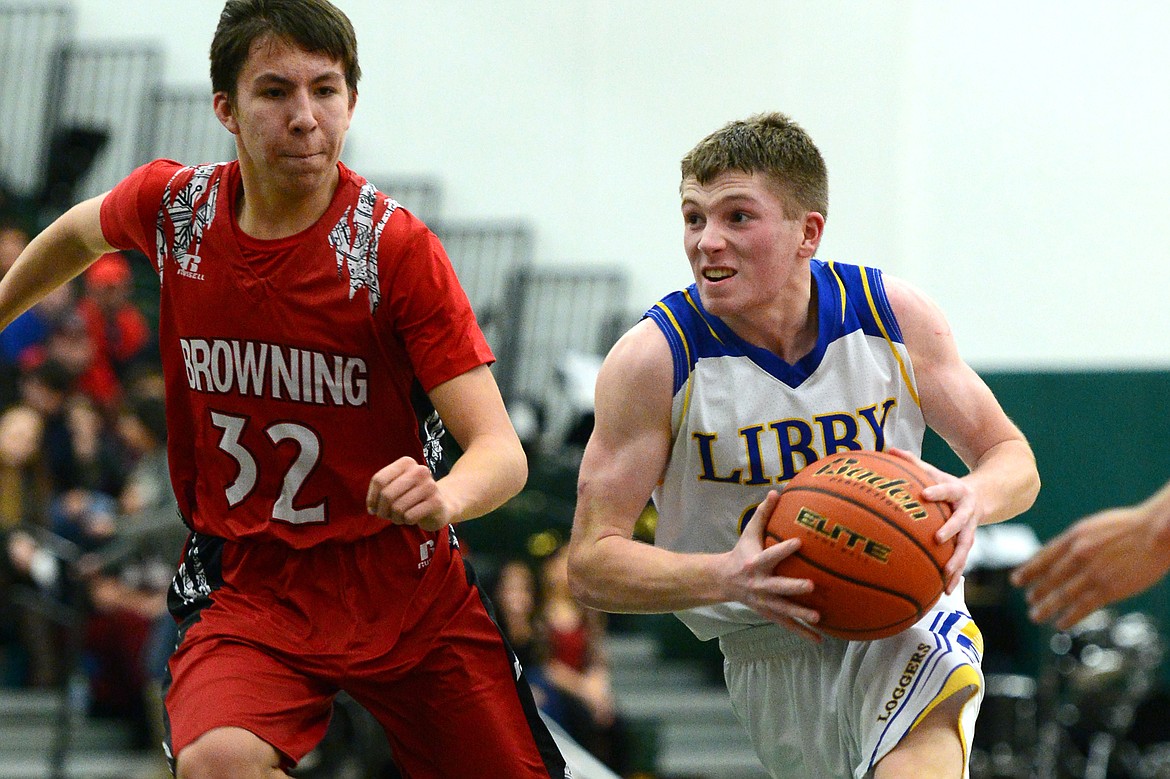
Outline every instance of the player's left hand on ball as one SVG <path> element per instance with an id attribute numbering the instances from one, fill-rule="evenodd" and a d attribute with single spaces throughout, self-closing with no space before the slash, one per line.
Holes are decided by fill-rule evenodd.
<path id="1" fill-rule="evenodd" d="M 975 538 L 975 530 L 981 523 L 985 514 L 979 497 L 969 483 L 926 462 L 908 451 L 890 448 L 890 453 L 919 465 L 936 483 L 922 490 L 922 497 L 927 500 L 949 503 L 953 513 L 936 534 L 935 539 L 941 545 L 955 538 L 955 549 L 943 572 L 947 593 L 952 593 L 958 585 Z"/>
<path id="2" fill-rule="evenodd" d="M 435 531 L 450 523 L 450 513 L 443 499 L 442 493 L 429 468 L 409 457 L 402 457 L 377 472 L 371 479 L 366 498 L 367 509 L 369 513 L 399 525 L 416 525 L 428 531 Z"/>

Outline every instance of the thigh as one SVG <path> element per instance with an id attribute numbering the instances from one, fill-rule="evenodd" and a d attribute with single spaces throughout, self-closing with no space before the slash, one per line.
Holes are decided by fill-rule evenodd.
<path id="1" fill-rule="evenodd" d="M 241 728 L 229 727 L 219 727 L 204 733 L 178 753 L 173 770 L 176 777 L 204 776 L 287 776 L 279 770 L 285 763 L 283 756 L 273 747 L 251 732 Z"/>
<path id="2" fill-rule="evenodd" d="M 415 653 L 415 661 L 407 672 L 397 674 L 390 680 L 375 674 L 346 684 L 347 691 L 379 720 L 387 732 L 396 760 L 410 779 L 459 776 L 505 776 L 517 779 L 561 779 L 566 775 L 565 762 L 540 716 L 524 675 L 498 629 L 478 600 L 473 602 L 447 622 L 439 636 L 424 646 L 413 646 L 412 637 L 404 635 L 395 653 Z"/>
<path id="3" fill-rule="evenodd" d="M 971 694 L 955 694 L 932 709 L 877 765 L 873 773 L 874 779 L 894 779 L 911 776 L 917 779 L 959 779 L 966 776 L 967 748 L 955 724 L 962 717 L 962 711 Z"/>
<path id="4" fill-rule="evenodd" d="M 166 734 L 168 754 L 176 755 L 201 736 L 218 728 L 243 728 L 277 749 L 284 767 L 293 766 L 325 735 L 335 689 L 294 669 L 292 662 L 269 649 L 234 638 L 201 635 L 199 630 L 191 629 L 169 662 L 165 699 Z"/>

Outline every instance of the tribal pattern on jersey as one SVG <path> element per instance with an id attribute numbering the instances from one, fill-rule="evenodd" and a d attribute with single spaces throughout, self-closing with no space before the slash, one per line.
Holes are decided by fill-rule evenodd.
<path id="1" fill-rule="evenodd" d="M 378 280 L 377 245 L 384 228 L 392 213 L 400 206 L 395 200 L 390 199 L 376 227 L 372 224 L 376 200 L 376 188 L 367 182 L 361 189 L 351 221 L 349 206 L 329 234 L 329 243 L 336 250 L 338 279 L 342 277 L 343 266 L 348 272 L 351 298 L 362 288 L 367 288 L 371 313 L 375 312 L 381 299 Z"/>
<path id="2" fill-rule="evenodd" d="M 319 219 L 292 236 L 253 238 L 235 220 L 243 179 L 237 161 L 193 167 L 158 159 L 138 169 L 112 189 L 102 204 L 102 230 L 113 246 L 143 250 L 160 272 L 159 341 L 167 389 L 168 452 L 172 481 L 181 512 L 194 531 L 229 540 L 260 536 L 303 549 L 326 540 L 351 540 L 379 533 L 385 524 L 371 520 L 364 501 L 371 476 L 400 457 L 410 457 L 441 474 L 458 450 L 443 443 L 443 428 L 426 394 L 433 388 L 493 359 L 464 292 L 437 237 L 404 208 L 339 162 L 338 185 Z M 400 530 L 404 568 L 415 577 L 420 544 L 437 537 L 416 527 Z"/>
<path id="3" fill-rule="evenodd" d="M 222 539 L 204 536 L 198 533 L 192 533 L 189 537 L 168 595 L 169 609 L 174 613 L 181 613 L 185 615 L 199 604 L 208 605 L 211 594 L 222 583 L 221 558 L 223 544 Z"/>
<path id="4" fill-rule="evenodd" d="M 158 214 L 156 239 L 156 265 L 162 285 L 167 260 L 173 257 L 179 266 L 179 274 L 199 279 L 200 249 L 204 232 L 214 220 L 218 193 L 219 179 L 208 191 L 208 183 L 216 171 L 216 164 L 195 167 L 191 180 L 183 187 L 172 194 L 172 186 L 183 170 L 178 171 L 167 186 L 163 200 L 164 206 Z M 166 225 L 168 220 L 174 233 L 173 243 L 167 238 Z"/>

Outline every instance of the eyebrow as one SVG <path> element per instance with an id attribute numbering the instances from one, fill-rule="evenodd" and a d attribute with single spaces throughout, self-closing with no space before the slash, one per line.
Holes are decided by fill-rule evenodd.
<path id="1" fill-rule="evenodd" d="M 253 81 L 254 84 L 275 84 L 285 86 L 295 85 L 296 81 L 287 77 L 271 72 L 258 74 Z M 327 71 L 311 79 L 308 83 L 317 84 L 333 81 L 344 81 L 345 75 L 338 71 Z"/>
<path id="2" fill-rule="evenodd" d="M 714 200 L 709 202 L 708 206 L 713 204 L 718 206 L 735 205 L 744 203 L 751 204 L 757 204 L 760 202 L 758 198 L 752 195 L 745 193 L 734 193 L 726 196 L 721 196 Z M 688 197 L 683 197 L 681 203 L 683 206 L 692 205 L 697 206 L 698 204 L 694 198 Z"/>

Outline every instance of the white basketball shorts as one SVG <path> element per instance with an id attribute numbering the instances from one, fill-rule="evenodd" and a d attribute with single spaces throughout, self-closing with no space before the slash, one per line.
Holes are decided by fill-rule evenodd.
<path id="1" fill-rule="evenodd" d="M 874 766 L 938 703 L 956 694 L 967 698 L 956 726 L 963 744 L 966 779 L 970 745 L 985 686 L 980 665 L 984 641 L 964 604 L 961 585 L 951 596 L 944 593 L 938 604 L 915 625 L 889 638 L 865 642 L 852 642 L 828 637 L 819 645 L 774 624 L 752 627 L 720 637 L 725 675 L 735 712 L 747 730 L 763 764 L 775 779 L 863 779 L 871 774 Z"/>

